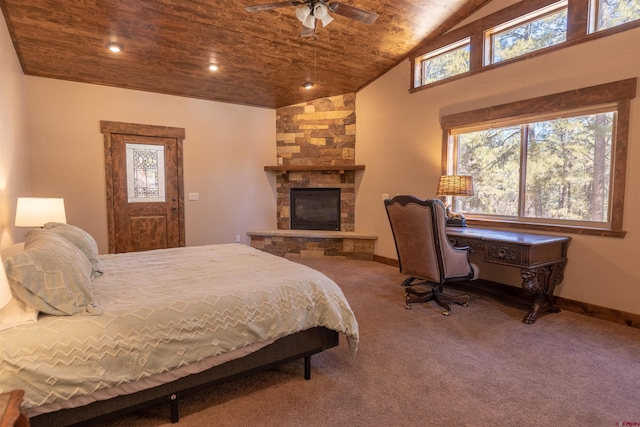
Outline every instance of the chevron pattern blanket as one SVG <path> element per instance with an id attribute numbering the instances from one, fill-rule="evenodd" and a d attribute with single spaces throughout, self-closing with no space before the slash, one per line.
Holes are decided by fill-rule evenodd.
<path id="1" fill-rule="evenodd" d="M 314 326 L 324 326 L 345 334 L 351 350 L 355 354 L 358 342 L 358 326 L 354 315 L 340 288 L 326 276 L 310 268 L 241 244 L 227 244 L 100 256 L 99 261 L 104 273 L 93 281 L 94 295 L 104 314 L 95 316 L 61 316 L 41 315 L 37 323 L 16 327 L 0 332 L 0 392 L 18 389 L 25 389 L 25 409 L 82 396 L 88 396 L 99 390 L 131 383 L 215 356 L 246 348 L 256 343 L 267 342 Z"/>

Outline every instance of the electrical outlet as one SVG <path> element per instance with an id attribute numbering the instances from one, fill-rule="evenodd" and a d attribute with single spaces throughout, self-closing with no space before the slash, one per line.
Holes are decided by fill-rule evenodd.
<path id="1" fill-rule="evenodd" d="M 238 233 L 236 236 L 236 242 L 239 242 L 237 243 L 241 242 L 241 237 Z"/>
<path id="2" fill-rule="evenodd" d="M 199 193 L 188 193 L 188 200 L 191 201 L 198 201 L 199 199 Z"/>

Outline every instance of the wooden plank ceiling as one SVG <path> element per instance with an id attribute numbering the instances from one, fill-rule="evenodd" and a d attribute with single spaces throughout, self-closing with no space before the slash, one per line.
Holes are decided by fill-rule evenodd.
<path id="1" fill-rule="evenodd" d="M 28 75 L 90 83 L 269 108 L 276 108 L 323 97 L 355 92 L 405 59 L 411 50 L 449 29 L 489 0 L 339 0 L 344 4 L 377 13 L 379 17 L 371 27 L 333 13 L 334 20 L 325 28 L 319 25 L 315 37 L 300 38 L 302 25 L 295 16 L 296 6 L 252 13 L 245 11 L 245 6 L 274 2 L 269 0 L 0 0 L 0 4 L 24 73 Z M 104 47 L 109 41 L 124 45 L 124 52 L 112 54 Z M 309 91 L 301 88 L 304 81 L 315 81 L 315 87 Z M 217 63 L 220 68 L 216 73 L 206 70 L 207 63 Z M 409 85 L 409 73 L 407 69 L 407 89 Z"/>

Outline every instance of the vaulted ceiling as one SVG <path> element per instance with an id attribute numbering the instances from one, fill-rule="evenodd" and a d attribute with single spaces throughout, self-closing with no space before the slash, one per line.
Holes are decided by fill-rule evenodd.
<path id="1" fill-rule="evenodd" d="M 248 105 L 275 108 L 323 97 L 355 92 L 405 59 L 412 50 L 449 29 L 489 0 L 327 0 L 326 4 L 339 3 L 376 13 L 379 18 L 370 26 L 334 13 L 334 21 L 325 27 L 318 23 L 315 37 L 301 37 L 302 23 L 295 17 L 300 1 L 291 1 L 291 6 L 250 13 L 244 7 L 271 2 L 267 0 L 0 0 L 0 5 L 24 73 L 28 75 L 90 83 Z M 111 41 L 124 46 L 124 51 L 114 55 L 104 47 Z M 310 91 L 302 88 L 304 81 L 313 81 L 316 85 Z M 218 64 L 219 70 L 211 73 L 205 66 L 210 63 Z M 407 71 L 407 90 L 409 86 L 409 71 Z"/>

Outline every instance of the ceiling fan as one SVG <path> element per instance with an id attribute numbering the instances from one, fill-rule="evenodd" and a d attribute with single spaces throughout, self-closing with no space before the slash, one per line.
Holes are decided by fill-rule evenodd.
<path id="1" fill-rule="evenodd" d="M 296 9 L 296 17 L 303 25 L 301 37 L 307 37 L 315 35 L 316 21 L 321 21 L 324 28 L 335 19 L 329 15 L 330 12 L 370 25 L 374 23 L 379 15 L 375 13 L 341 3 L 328 0 L 295 0 L 293 1 L 285 1 L 245 7 L 246 12 L 256 12 L 294 6 L 301 6 Z"/>

